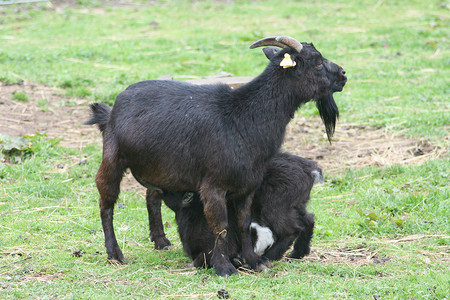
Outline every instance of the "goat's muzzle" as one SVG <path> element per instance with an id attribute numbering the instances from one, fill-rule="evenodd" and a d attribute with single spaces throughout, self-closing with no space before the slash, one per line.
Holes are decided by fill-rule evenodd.
<path id="1" fill-rule="evenodd" d="M 339 69 L 337 79 L 334 83 L 332 88 L 332 92 L 341 92 L 347 81 L 346 71 L 343 68 L 339 67 Z"/>

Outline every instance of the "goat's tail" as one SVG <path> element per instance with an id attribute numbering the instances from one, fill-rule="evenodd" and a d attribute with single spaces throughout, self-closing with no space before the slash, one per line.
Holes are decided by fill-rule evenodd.
<path id="1" fill-rule="evenodd" d="M 100 131 L 104 132 L 112 110 L 112 108 L 106 104 L 102 103 L 95 103 L 90 105 L 91 112 L 92 114 L 91 119 L 90 119 L 83 124 L 90 125 L 97 124 Z"/>
<path id="2" fill-rule="evenodd" d="M 319 167 L 317 167 L 317 168 L 311 171 L 311 175 L 312 175 L 314 179 L 314 183 L 323 183 L 324 181 L 323 173 L 321 168 Z"/>

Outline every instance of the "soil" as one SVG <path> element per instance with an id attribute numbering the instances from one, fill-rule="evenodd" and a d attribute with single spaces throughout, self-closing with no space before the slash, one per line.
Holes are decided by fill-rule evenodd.
<path id="1" fill-rule="evenodd" d="M 24 135 L 31 135 L 37 132 L 42 133 L 46 133 L 49 138 L 64 138 L 59 144 L 64 147 L 80 149 L 90 143 L 101 143 L 101 137 L 96 127 L 83 125 L 83 122 L 87 120 L 89 116 L 88 105 L 85 100 L 75 99 L 71 99 L 64 97 L 64 90 L 47 87 L 43 85 L 31 83 L 23 83 L 11 85 L 0 85 L 0 134 L 14 137 L 18 137 Z M 19 101 L 13 99 L 13 94 L 19 92 L 24 92 L 28 97 L 29 101 Z"/>
<path id="2" fill-rule="evenodd" d="M 319 117 L 303 118 L 300 113 L 292 120 L 287 129 L 283 150 L 317 161 L 324 171 L 325 175 L 336 175 L 348 168 L 371 166 L 388 166 L 394 164 L 418 164 L 432 158 L 443 156 L 447 150 L 433 145 L 425 140 L 412 140 L 403 138 L 398 134 L 390 132 L 385 128 L 375 128 L 364 125 L 338 122 L 332 143 L 328 142 L 324 131 L 324 127 Z M 92 143 L 102 144 L 101 136 L 95 126 L 82 125 L 89 117 L 88 101 L 80 99 L 68 98 L 64 96 L 64 90 L 45 86 L 41 84 L 21 82 L 17 84 L 8 85 L 0 82 L 0 134 L 16 137 L 23 135 L 30 135 L 37 132 L 46 133 L 49 138 L 63 138 L 59 145 L 69 148 L 75 148 L 80 150 L 85 146 Z M 135 190 L 143 194 L 144 188 L 136 182 L 128 172 L 122 182 L 121 189 L 125 191 Z M 28 97 L 29 101 L 22 101 L 14 100 L 12 95 L 17 92 L 24 92 Z"/>
<path id="3" fill-rule="evenodd" d="M 447 150 L 433 145 L 425 140 L 417 140 L 405 139 L 399 134 L 391 132 L 385 128 L 375 128 L 359 124 L 354 124 L 338 121 L 332 144 L 327 141 L 323 125 L 319 117 L 303 118 L 300 113 L 292 120 L 287 129 L 285 141 L 283 149 L 295 154 L 317 161 L 326 174 L 337 174 L 348 168 L 371 166 L 388 166 L 394 164 L 414 164 L 421 163 L 431 158 L 443 156 Z M 83 125 L 89 116 L 88 101 L 80 99 L 66 98 L 62 89 L 48 87 L 40 84 L 30 83 L 24 83 L 10 85 L 0 84 L 0 133 L 14 137 L 33 134 L 37 132 L 46 133 L 49 138 L 63 137 L 60 146 L 80 149 L 91 143 L 102 143 L 101 136 L 96 127 Z M 23 92 L 28 95 L 29 101 L 12 100 L 15 92 Z"/>

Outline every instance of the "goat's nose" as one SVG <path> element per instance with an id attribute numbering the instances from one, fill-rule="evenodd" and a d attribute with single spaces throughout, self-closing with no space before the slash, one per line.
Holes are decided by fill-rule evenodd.
<path id="1" fill-rule="evenodd" d="M 346 73 L 347 72 L 343 69 L 340 70 L 340 74 L 346 81 L 347 78 Z"/>

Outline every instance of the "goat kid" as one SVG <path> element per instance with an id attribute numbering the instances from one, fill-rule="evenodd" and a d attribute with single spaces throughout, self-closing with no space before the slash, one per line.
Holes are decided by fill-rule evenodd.
<path id="1" fill-rule="evenodd" d="M 253 194 L 262 182 L 267 164 L 279 149 L 284 138 L 285 128 L 299 106 L 314 99 L 324 122 L 328 136 L 332 137 L 338 112 L 333 96 L 334 92 L 341 91 L 347 80 L 344 69 L 322 57 L 312 44 L 301 43 L 290 37 L 273 37 L 259 40 L 250 47 L 275 46 L 284 48 L 271 56 L 269 64 L 263 72 L 250 82 L 234 90 L 223 84 L 199 86 L 177 81 L 145 81 L 134 84 L 118 95 L 113 109 L 103 104 L 91 104 L 92 118 L 85 124 L 98 124 L 103 134 L 103 158 L 96 177 L 96 183 L 100 196 L 100 211 L 108 259 L 126 263 L 116 239 L 113 224 L 113 212 L 120 190 L 120 183 L 125 169 L 129 168 L 137 181 L 147 188 L 147 205 L 152 240 L 158 249 L 170 244 L 163 231 L 160 208 L 161 202 L 160 192 L 198 191 L 202 201 L 207 222 L 216 237 L 216 244 L 211 255 L 211 263 L 218 275 L 225 276 L 237 273 L 229 258 L 227 251 L 227 235 L 229 214 L 227 210 L 227 201 L 233 201 L 236 207 L 234 212 L 242 246 L 241 252 L 244 260 L 254 269 L 264 268 L 264 260 L 253 252 L 250 230 L 251 214 Z"/>
<path id="2" fill-rule="evenodd" d="M 269 163 L 261 186 L 255 193 L 252 208 L 252 243 L 256 253 L 265 257 L 270 260 L 280 260 L 295 240 L 293 250 L 288 257 L 295 258 L 302 258 L 310 253 L 310 242 L 313 234 L 314 220 L 313 214 L 307 212 L 306 208 L 314 182 L 323 182 L 322 170 L 318 167 L 316 162 L 286 153 L 278 153 Z M 162 197 L 166 205 L 175 212 L 180 238 L 185 252 L 193 261 L 194 267 L 203 267 L 211 264 L 211 253 L 214 247 L 216 236 L 210 229 L 203 213 L 203 206 L 198 193 L 191 192 L 183 193 L 172 193 L 164 192 Z M 240 258 L 240 250 L 241 244 L 235 217 L 233 203 L 228 202 L 228 209 L 230 213 L 227 250 L 236 268 L 244 263 Z"/>

